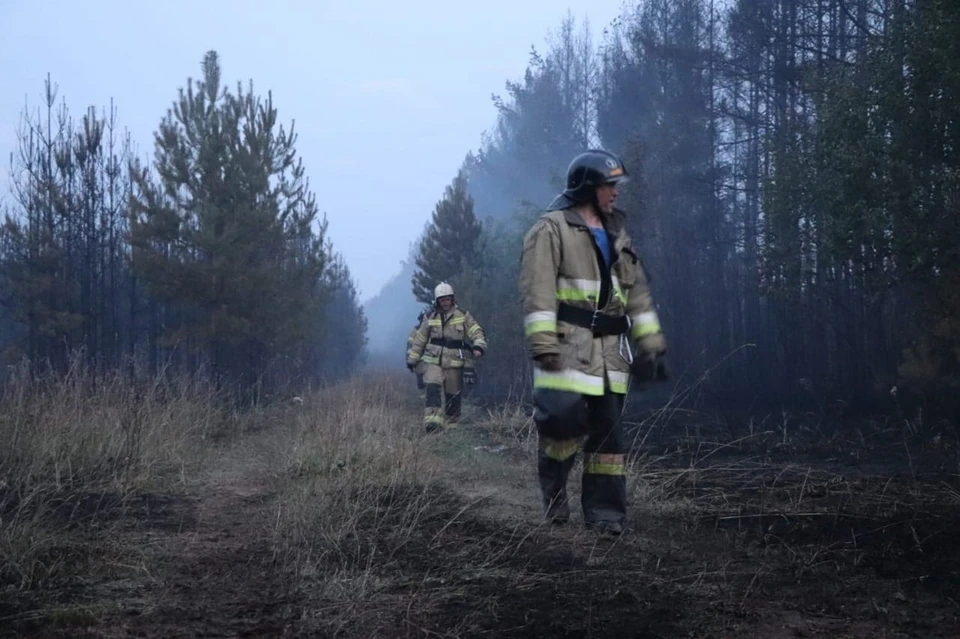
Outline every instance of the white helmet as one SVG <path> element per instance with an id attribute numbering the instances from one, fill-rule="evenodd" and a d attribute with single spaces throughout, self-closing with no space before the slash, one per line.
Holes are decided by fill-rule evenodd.
<path id="1" fill-rule="evenodd" d="M 441 282 L 435 287 L 434 292 L 434 297 L 435 301 L 439 300 L 441 297 L 450 296 L 454 296 L 454 291 L 453 287 L 449 284 L 445 282 Z"/>

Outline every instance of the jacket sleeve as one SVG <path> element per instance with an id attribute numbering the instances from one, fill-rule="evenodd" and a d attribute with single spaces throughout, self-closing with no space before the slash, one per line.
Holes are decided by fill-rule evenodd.
<path id="1" fill-rule="evenodd" d="M 559 235 L 549 220 L 540 219 L 528 232 L 524 238 L 521 258 L 519 287 L 524 317 L 524 331 L 533 358 L 548 354 L 560 355 L 560 350 L 557 335 L 557 307 L 556 282 L 561 259 L 561 251 Z"/>
<path id="2" fill-rule="evenodd" d="M 467 339 L 473 348 L 485 353 L 487 349 L 487 343 L 484 331 L 480 325 L 468 311 L 465 315 L 465 329 Z"/>
<path id="3" fill-rule="evenodd" d="M 413 333 L 408 340 L 409 345 L 406 358 L 408 365 L 415 365 L 419 363 L 428 340 L 429 330 L 429 317 L 425 315 L 419 326 Z"/>
<path id="4" fill-rule="evenodd" d="M 664 354 L 666 350 L 666 345 L 650 289 L 647 275 L 642 263 L 630 247 L 624 251 L 633 258 L 627 267 L 634 269 L 635 282 L 628 292 L 626 312 L 631 321 L 631 337 L 638 341 L 641 352 L 649 354 Z"/>

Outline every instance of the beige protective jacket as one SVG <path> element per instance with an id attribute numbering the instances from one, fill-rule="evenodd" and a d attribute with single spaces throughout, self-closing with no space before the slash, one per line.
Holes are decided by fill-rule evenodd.
<path id="1" fill-rule="evenodd" d="M 438 365 L 444 368 L 462 368 L 472 349 L 487 351 L 487 344 L 483 330 L 470 313 L 455 306 L 446 315 L 436 309 L 424 317 L 419 327 L 411 337 L 407 357 L 408 364 L 415 365 L 421 363 L 429 365 Z"/>
<path id="2" fill-rule="evenodd" d="M 588 395 L 603 395 L 606 383 L 613 392 L 626 394 L 629 381 L 628 340 L 638 340 L 638 355 L 665 353 L 666 347 L 644 269 L 624 228 L 622 212 L 603 219 L 614 255 L 610 269 L 602 262 L 593 234 L 575 209 L 546 212 L 524 237 L 519 283 L 523 306 L 525 333 L 533 358 L 545 354 L 559 354 L 564 368 L 559 373 L 535 369 L 534 388 L 547 388 L 577 392 Z M 595 336 L 589 328 L 557 320 L 558 306 L 561 302 L 589 311 L 598 311 L 608 315 L 629 317 L 630 325 L 629 336 L 608 335 Z"/>

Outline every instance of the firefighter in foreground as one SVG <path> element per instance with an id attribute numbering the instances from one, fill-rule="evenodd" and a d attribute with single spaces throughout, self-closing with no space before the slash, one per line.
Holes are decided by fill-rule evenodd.
<path id="1" fill-rule="evenodd" d="M 435 305 L 433 310 L 424 317 L 412 340 L 407 355 L 407 368 L 413 372 L 421 362 L 424 367 L 425 397 L 425 427 L 429 433 L 441 428 L 451 428 L 457 424 L 461 414 L 464 366 L 470 354 L 477 359 L 482 357 L 487 347 L 483 330 L 470 313 L 459 308 L 456 304 L 453 287 L 442 281 L 434 290 Z"/>
<path id="2" fill-rule="evenodd" d="M 584 456 L 581 502 L 585 525 L 602 533 L 622 534 L 626 521 L 627 500 L 625 476 L 626 444 L 620 419 L 630 380 L 649 382 L 667 378 L 665 341 L 642 264 L 626 232 L 624 214 L 614 207 L 619 183 L 629 176 L 621 160 L 607 151 L 592 150 L 575 157 L 567 170 L 566 187 L 524 237 L 519 285 L 523 305 L 525 334 L 534 361 L 534 418 L 539 434 L 538 473 L 547 521 L 564 524 L 570 516 L 566 485 L 578 449 L 583 444 Z"/>

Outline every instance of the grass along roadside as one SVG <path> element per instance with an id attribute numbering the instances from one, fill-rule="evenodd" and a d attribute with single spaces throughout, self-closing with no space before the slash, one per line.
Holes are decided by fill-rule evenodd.
<path id="1" fill-rule="evenodd" d="M 90 571 L 89 543 L 81 540 L 85 532 L 96 530 L 98 537 L 107 538 L 110 527 L 122 524 L 124 511 L 134 497 L 174 484 L 196 458 L 203 441 L 219 431 L 233 427 L 234 416 L 220 408 L 211 389 L 187 383 L 169 386 L 156 383 L 137 388 L 117 376 L 93 381 L 81 367 L 74 367 L 65 379 L 32 381 L 21 375 L 3 387 L 0 399 L 0 499 L 0 583 L 27 589 L 66 574 Z"/>
<path id="2" fill-rule="evenodd" d="M 20 370 L 0 388 L 0 540 L 0 634 L 62 625 L 71 627 L 95 622 L 117 606 L 111 599 L 97 600 L 94 585 L 150 578 L 154 569 L 147 565 L 147 549 L 139 543 L 139 530 L 161 521 L 173 531 L 183 527 L 182 500 L 206 462 L 237 435 L 263 427 L 263 411 L 235 412 L 210 386 L 198 381 L 157 379 L 132 383 L 121 375 L 92 376 L 78 361 L 64 378 L 33 379 Z"/>
<path id="3" fill-rule="evenodd" d="M 285 471 L 281 477 L 274 541 L 277 549 L 302 578 L 324 567 L 333 566 L 341 568 L 369 563 L 369 553 L 385 551 L 386 522 L 397 520 L 402 530 L 396 543 L 402 543 L 403 532 L 415 528 L 423 511 L 429 508 L 428 493 L 440 470 L 439 462 L 421 446 L 421 415 L 390 378 L 339 385 L 305 399 L 295 417 Z"/>

